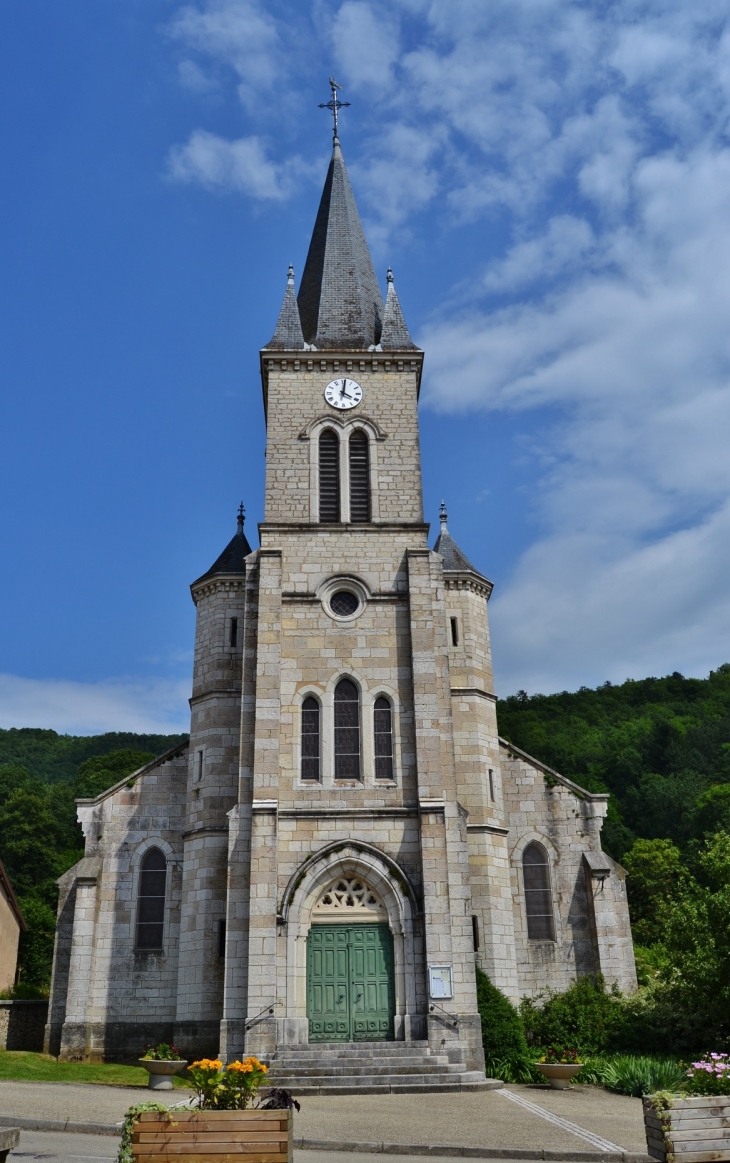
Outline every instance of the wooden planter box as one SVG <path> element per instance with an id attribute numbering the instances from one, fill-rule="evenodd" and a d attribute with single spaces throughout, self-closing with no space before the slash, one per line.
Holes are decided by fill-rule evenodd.
<path id="1" fill-rule="evenodd" d="M 644 1116 L 648 1154 L 655 1159 L 672 1163 L 672 1159 L 677 1163 L 715 1163 L 719 1161 L 730 1161 L 730 1095 L 673 1099 L 670 1109 L 657 1111 L 650 1098 L 643 1098 Z"/>
<path id="2" fill-rule="evenodd" d="M 228 1163 L 235 1160 L 239 1163 L 293 1163 L 293 1112 L 289 1110 L 210 1111 L 206 1112 L 173 1110 L 169 1115 L 161 1112 L 141 1112 L 133 1127 L 132 1148 L 136 1163 Z"/>

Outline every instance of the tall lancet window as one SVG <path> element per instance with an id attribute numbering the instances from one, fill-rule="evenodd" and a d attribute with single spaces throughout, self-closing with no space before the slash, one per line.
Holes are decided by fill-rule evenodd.
<path id="1" fill-rule="evenodd" d="M 136 946 L 140 950 L 162 950 L 163 944 L 167 867 L 167 863 L 164 853 L 158 848 L 152 847 L 145 853 L 140 866 L 137 908 Z"/>
<path id="2" fill-rule="evenodd" d="M 380 695 L 375 701 L 374 708 L 374 740 L 375 762 L 375 775 L 377 779 L 393 780 L 393 745 L 392 708 L 389 699 Z"/>
<path id="3" fill-rule="evenodd" d="M 318 700 L 312 696 L 307 696 L 302 705 L 301 742 L 301 780 L 320 780 L 320 706 Z"/>
<path id="4" fill-rule="evenodd" d="M 337 435 L 332 429 L 325 429 L 321 434 L 319 440 L 319 520 L 326 523 L 339 522 L 340 518 L 340 484 L 339 461 L 339 440 Z"/>
<path id="5" fill-rule="evenodd" d="M 350 680 L 343 677 L 337 685 L 334 698 L 335 712 L 335 779 L 360 779 L 360 704 L 358 687 Z"/>
<path id="6" fill-rule="evenodd" d="M 530 939 L 555 940 L 552 895 L 550 884 L 550 874 L 548 858 L 545 849 L 536 842 L 532 842 L 525 849 L 523 855 L 523 873 L 528 935 Z"/>
<path id="7" fill-rule="evenodd" d="M 350 504 L 350 521 L 364 523 L 370 521 L 369 453 L 368 438 L 363 429 L 358 429 L 350 435 L 349 446 Z"/>

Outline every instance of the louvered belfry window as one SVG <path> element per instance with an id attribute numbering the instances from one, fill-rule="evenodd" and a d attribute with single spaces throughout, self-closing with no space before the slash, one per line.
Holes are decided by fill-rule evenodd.
<path id="1" fill-rule="evenodd" d="M 319 780 L 320 776 L 320 706 L 316 698 L 309 696 L 304 701 L 302 705 L 301 750 L 301 780 Z"/>
<path id="2" fill-rule="evenodd" d="M 393 744 L 392 721 L 392 708 L 389 700 L 385 696 L 381 696 L 376 699 L 374 707 L 374 739 L 375 761 L 375 775 L 377 779 L 393 779 Z"/>
<path id="3" fill-rule="evenodd" d="M 161 950 L 163 946 L 166 888 L 167 862 L 164 853 L 158 848 L 154 847 L 147 850 L 140 865 L 137 912 L 136 948 L 140 950 Z"/>
<path id="4" fill-rule="evenodd" d="M 523 855 L 523 873 L 526 909 L 528 934 L 528 939 L 555 940 L 553 908 L 548 857 L 544 848 L 536 842 L 532 842 L 525 849 Z"/>
<path id="5" fill-rule="evenodd" d="M 350 498 L 350 521 L 355 522 L 365 523 L 370 521 L 369 453 L 368 438 L 365 432 L 358 428 L 350 437 L 349 444 Z"/>
<path id="6" fill-rule="evenodd" d="M 358 687 L 350 680 L 343 678 L 337 685 L 334 698 L 335 712 L 335 779 L 360 779 L 360 712 Z"/>
<path id="7" fill-rule="evenodd" d="M 335 432 L 330 429 L 325 429 L 321 434 L 319 440 L 319 521 L 326 523 L 339 522 L 340 518 L 339 440 Z"/>

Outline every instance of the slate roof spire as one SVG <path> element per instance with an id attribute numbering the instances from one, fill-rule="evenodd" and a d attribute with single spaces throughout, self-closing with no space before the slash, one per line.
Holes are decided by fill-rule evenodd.
<path id="1" fill-rule="evenodd" d="M 287 284 L 274 336 L 267 345 L 267 349 L 294 351 L 303 349 L 305 345 L 302 331 L 294 284 L 294 270 L 291 264 L 288 269 Z"/>
<path id="2" fill-rule="evenodd" d="M 467 571 L 482 577 L 481 573 L 475 568 L 451 536 L 447 526 L 447 510 L 443 500 L 440 507 L 440 531 L 433 550 L 444 558 L 443 566 L 444 572 L 462 572 Z"/>
<path id="3" fill-rule="evenodd" d="M 380 342 L 383 316 L 383 301 L 342 153 L 338 135 L 335 130 L 332 155 L 322 194 L 298 295 L 299 314 L 305 342 L 317 349 L 372 349 Z"/>
<path id="4" fill-rule="evenodd" d="M 194 586 L 206 579 L 223 574 L 245 574 L 246 570 L 244 560 L 252 551 L 244 532 L 245 508 L 241 502 L 237 515 L 237 531 L 226 547 L 207 572 L 191 584 Z"/>
<path id="5" fill-rule="evenodd" d="M 394 285 L 393 271 L 388 267 L 387 276 L 387 292 L 380 345 L 384 351 L 418 350 L 416 346 L 411 340 Z"/>

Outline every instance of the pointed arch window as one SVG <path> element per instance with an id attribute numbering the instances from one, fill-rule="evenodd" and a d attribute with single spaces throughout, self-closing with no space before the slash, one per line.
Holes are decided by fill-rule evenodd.
<path id="1" fill-rule="evenodd" d="M 321 747 L 321 721 L 320 704 L 314 696 L 307 696 L 302 705 L 301 740 L 301 779 L 317 781 L 320 779 Z"/>
<path id="2" fill-rule="evenodd" d="M 335 720 L 335 779 L 360 779 L 360 760 L 361 747 L 360 734 L 360 700 L 358 688 L 351 680 L 344 678 L 336 685 L 334 698 Z"/>
<path id="3" fill-rule="evenodd" d="M 351 435 L 349 441 L 350 510 L 350 518 L 351 522 L 366 523 L 371 519 L 370 507 L 369 456 L 369 444 L 367 434 L 361 429 L 356 429 Z"/>
<path id="4" fill-rule="evenodd" d="M 146 850 L 140 865 L 137 908 L 136 947 L 140 950 L 161 950 L 163 945 L 167 871 L 167 861 L 163 852 L 157 846 Z"/>
<path id="5" fill-rule="evenodd" d="M 380 695 L 376 700 L 374 706 L 374 734 L 375 778 L 393 780 L 393 738 L 392 707 L 388 698 Z"/>
<path id="6" fill-rule="evenodd" d="M 548 856 L 544 847 L 536 842 L 532 842 L 524 850 L 522 861 L 528 935 L 528 939 L 543 940 L 555 940 L 555 934 L 553 907 Z"/>
<path id="7" fill-rule="evenodd" d="M 331 429 L 324 429 L 319 438 L 319 521 L 325 523 L 340 522 L 340 482 L 339 459 L 339 440 L 337 434 Z"/>

